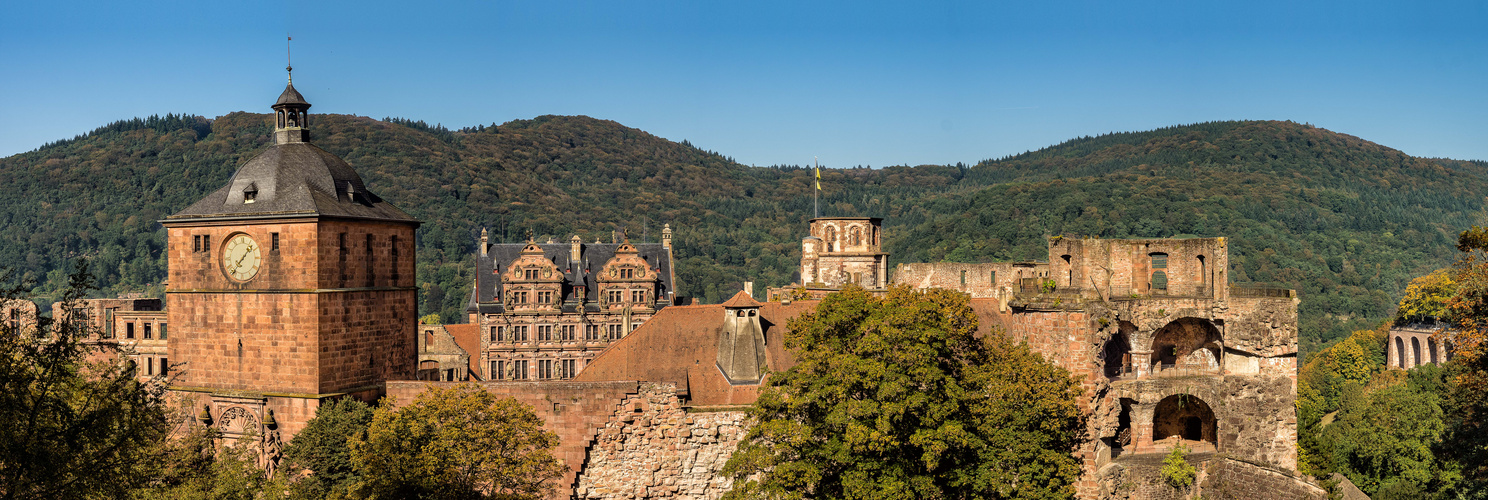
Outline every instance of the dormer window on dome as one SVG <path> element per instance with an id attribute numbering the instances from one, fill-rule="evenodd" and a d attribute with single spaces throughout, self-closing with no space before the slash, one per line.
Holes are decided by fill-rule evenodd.
<path id="1" fill-rule="evenodd" d="M 258 190 L 256 183 L 251 183 L 246 187 L 244 188 L 243 193 L 244 204 L 248 204 L 255 203 Z"/>

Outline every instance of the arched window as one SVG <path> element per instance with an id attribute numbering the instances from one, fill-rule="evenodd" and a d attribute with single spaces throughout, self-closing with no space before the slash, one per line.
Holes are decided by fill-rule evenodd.
<path id="1" fill-rule="evenodd" d="M 1428 338 L 1427 343 L 1430 363 L 1435 364 L 1439 364 L 1438 357 L 1438 348 L 1437 343 L 1434 338 Z"/>
<path id="2" fill-rule="evenodd" d="M 1406 368 L 1405 351 L 1403 340 L 1398 335 L 1395 339 L 1396 353 L 1396 363 L 1399 368 Z"/>
<path id="3" fill-rule="evenodd" d="M 857 226 L 853 226 L 849 229 L 848 240 L 848 244 L 852 246 L 857 246 L 861 244 L 861 229 Z"/>
<path id="4" fill-rule="evenodd" d="M 822 238 L 825 243 L 827 252 L 834 252 L 839 246 L 837 239 L 837 235 L 835 227 L 827 225 L 823 232 Z"/>
<path id="5" fill-rule="evenodd" d="M 1175 435 L 1185 441 L 1206 442 L 1217 445 L 1217 420 L 1210 406 L 1202 400 L 1189 394 L 1176 394 L 1165 398 L 1155 406 L 1153 416 L 1152 439 L 1157 442 Z"/>

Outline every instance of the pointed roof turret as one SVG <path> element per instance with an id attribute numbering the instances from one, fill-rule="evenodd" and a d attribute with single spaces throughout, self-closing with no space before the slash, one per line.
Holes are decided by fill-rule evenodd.
<path id="1" fill-rule="evenodd" d="M 741 290 L 732 297 L 721 305 L 726 308 L 755 308 L 759 307 L 763 304 L 756 301 L 746 292 Z"/>

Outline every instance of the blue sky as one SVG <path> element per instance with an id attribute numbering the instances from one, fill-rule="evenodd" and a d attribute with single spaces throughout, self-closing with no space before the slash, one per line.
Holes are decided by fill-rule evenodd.
<path id="1" fill-rule="evenodd" d="M 1075 137 L 1212 120 L 1281 119 L 1308 123 L 1394 147 L 1412 155 L 1488 160 L 1488 6 L 1483 2 L 939 2 L 375 2 L 273 0 L 266 2 L 6 2 L 0 6 L 0 155 L 16 154 L 117 120 L 171 112 L 217 116 L 237 110 L 265 112 L 283 86 L 285 34 L 294 35 L 295 82 L 317 112 L 418 119 L 454 128 L 552 114 L 580 114 L 603 118 L 731 156 L 744 164 L 807 164 L 816 155 L 828 166 L 968 163 L 1039 148 Z"/>

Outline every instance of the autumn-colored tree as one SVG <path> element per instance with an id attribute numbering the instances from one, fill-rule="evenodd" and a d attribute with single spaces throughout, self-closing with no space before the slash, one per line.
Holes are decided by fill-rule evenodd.
<path id="1" fill-rule="evenodd" d="M 1407 322 L 1412 321 L 1441 320 L 1449 319 L 1451 311 L 1451 302 L 1457 291 L 1457 284 L 1453 277 L 1455 270 L 1443 268 L 1412 280 L 1406 289 L 1397 311 L 1397 321 Z"/>
<path id="2" fill-rule="evenodd" d="M 352 437 L 350 462 L 361 479 L 356 495 L 374 498 L 468 499 L 475 498 L 541 498 L 550 491 L 551 481 L 562 474 L 564 466 L 551 452 L 559 443 L 556 433 L 542 429 L 543 422 L 530 407 L 511 398 L 500 398 L 473 385 L 464 384 L 448 388 L 430 387 L 407 406 L 396 406 L 394 401 L 385 401 L 375 411 L 365 436 Z"/>
<path id="3" fill-rule="evenodd" d="M 1463 253 L 1453 280 L 1457 283 L 1457 292 L 1449 302 L 1452 317 L 1457 328 L 1451 339 L 1456 374 L 1452 377 L 1450 394 L 1447 406 L 1447 434 L 1443 446 L 1444 452 L 1456 458 L 1462 466 L 1462 474 L 1470 489 L 1488 492 L 1488 261 L 1485 256 L 1488 251 L 1488 227 L 1475 226 L 1459 235 L 1458 249 Z"/>
<path id="4" fill-rule="evenodd" d="M 773 374 L 750 414 L 760 421 L 751 429 L 723 471 L 736 479 L 730 498 L 1068 498 L 1080 468 L 1072 454 L 1081 430 L 1080 386 L 1067 372 L 996 331 L 982 339 L 976 336 L 977 320 L 964 294 L 946 290 L 919 291 L 896 286 L 880 299 L 853 285 L 824 299 L 815 311 L 790 321 L 785 344 L 797 354 L 798 363 L 786 372 Z"/>

